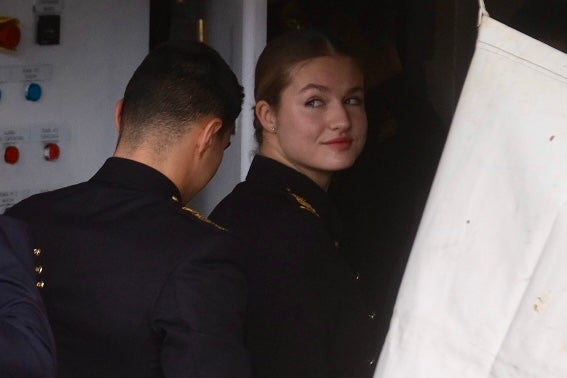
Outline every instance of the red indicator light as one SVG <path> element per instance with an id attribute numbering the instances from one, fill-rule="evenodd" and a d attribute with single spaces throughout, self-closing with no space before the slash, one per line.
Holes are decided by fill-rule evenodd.
<path id="1" fill-rule="evenodd" d="M 9 50 L 15 50 L 19 43 L 21 38 L 21 32 L 18 26 L 18 20 L 14 19 L 3 19 L 0 16 L 0 47 Z"/>
<path id="2" fill-rule="evenodd" d="M 20 155 L 19 149 L 17 147 L 13 146 L 9 146 L 5 148 L 4 155 L 4 159 L 6 163 L 10 164 L 14 164 L 18 162 Z"/>
<path id="3" fill-rule="evenodd" d="M 44 151 L 44 156 L 45 160 L 49 161 L 53 161 L 57 160 L 60 156 L 60 149 L 58 145 L 54 143 L 49 143 L 45 146 Z"/>

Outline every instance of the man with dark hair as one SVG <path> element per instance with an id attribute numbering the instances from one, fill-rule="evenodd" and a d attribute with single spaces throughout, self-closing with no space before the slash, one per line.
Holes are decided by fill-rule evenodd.
<path id="1" fill-rule="evenodd" d="M 116 108 L 116 123 L 119 130 L 119 140 L 115 153 L 88 182 L 33 196 L 7 210 L 7 214 L 27 220 L 31 225 L 36 246 L 41 249 L 43 294 L 58 349 L 60 377 L 248 377 L 248 357 L 242 345 L 245 301 L 245 280 L 240 267 L 241 246 L 227 231 L 183 205 L 205 186 L 215 173 L 229 144 L 242 103 L 243 93 L 235 75 L 216 52 L 202 43 L 186 41 L 180 44 L 171 42 L 153 49 L 136 70 Z"/>
<path id="2" fill-rule="evenodd" d="M 24 222 L 5 216 L 0 216 L 0 370 L 3 376 L 15 378 L 46 378 L 55 377 L 56 369 L 55 347 L 50 327 L 42 300 L 34 279 L 34 252 L 31 245 L 31 237 L 28 229 Z M 36 273 L 43 268 L 38 264 L 35 268 Z"/>

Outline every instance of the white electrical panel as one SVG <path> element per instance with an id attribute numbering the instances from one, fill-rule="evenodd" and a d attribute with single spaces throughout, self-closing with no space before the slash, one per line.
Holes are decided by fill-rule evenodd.
<path id="1" fill-rule="evenodd" d="M 21 36 L 15 49 L 0 49 L 0 214 L 12 204 L 32 194 L 80 182 L 90 178 L 114 150 L 117 134 L 114 124 L 114 106 L 121 97 L 127 82 L 149 49 L 149 0 L 48 1 L 20 0 L 16 2 L 0 1 L 0 20 L 15 19 Z M 60 23 L 57 38 L 46 38 L 54 44 L 39 44 L 37 34 L 38 15 L 57 15 Z"/>

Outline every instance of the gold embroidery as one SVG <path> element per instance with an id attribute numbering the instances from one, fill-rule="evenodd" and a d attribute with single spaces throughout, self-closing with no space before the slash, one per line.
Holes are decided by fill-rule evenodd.
<path id="1" fill-rule="evenodd" d="M 319 215 L 313 206 L 304 198 L 294 193 L 289 189 L 287 189 L 288 193 L 298 202 L 300 206 L 299 207 L 312 213 L 318 217 L 319 217 Z"/>
<path id="2" fill-rule="evenodd" d="M 189 212 L 200 220 L 204 222 L 208 223 L 216 227 L 221 230 L 226 231 L 226 229 L 212 221 L 208 218 L 197 211 L 193 209 L 184 206 L 182 209 Z"/>

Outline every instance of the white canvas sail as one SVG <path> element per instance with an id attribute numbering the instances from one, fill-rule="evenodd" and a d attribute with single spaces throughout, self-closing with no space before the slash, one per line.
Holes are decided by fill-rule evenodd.
<path id="1" fill-rule="evenodd" d="M 482 14 L 475 52 L 451 127 L 449 135 L 399 292 L 389 332 L 375 374 L 379 378 L 567 377 L 567 199 L 567 55 L 498 22 Z"/>

